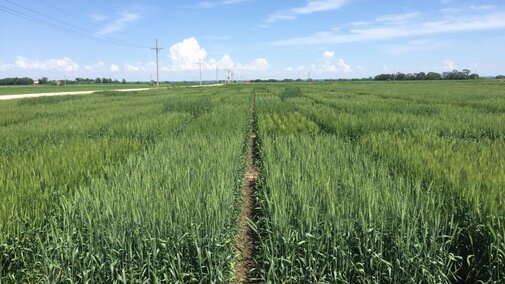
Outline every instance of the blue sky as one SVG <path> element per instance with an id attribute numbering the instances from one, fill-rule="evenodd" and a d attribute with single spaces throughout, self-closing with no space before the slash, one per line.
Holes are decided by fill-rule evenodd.
<path id="1" fill-rule="evenodd" d="M 311 0 L 289 1 L 243 0 L 176 1 L 149 0 L 145 1 L 122 1 L 0 0 L 0 77 L 17 76 L 60 78 L 99 77 L 133 80 L 148 80 L 155 77 L 155 52 L 149 49 L 157 37 L 160 45 L 160 80 L 198 80 L 201 61 L 204 80 L 215 80 L 217 67 L 222 81 L 226 68 L 233 68 L 236 79 L 273 78 L 307 78 L 309 71 L 312 78 L 358 78 L 372 76 L 380 73 L 432 71 L 440 72 L 467 68 L 482 75 L 505 74 L 505 3 L 501 0 L 476 1 L 454 0 Z"/>

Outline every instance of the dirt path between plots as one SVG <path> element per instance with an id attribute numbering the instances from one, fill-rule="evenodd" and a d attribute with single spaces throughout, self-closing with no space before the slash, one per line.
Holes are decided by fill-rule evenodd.
<path id="1" fill-rule="evenodd" d="M 258 177 L 258 170 L 256 163 L 258 157 L 257 136 L 253 125 L 255 124 L 255 115 L 254 98 L 250 124 L 251 132 L 249 136 L 249 140 L 247 158 L 247 168 L 244 175 L 244 182 L 241 191 L 242 206 L 240 216 L 237 243 L 237 248 L 239 256 L 235 268 L 235 283 L 254 283 L 250 273 L 256 266 L 255 258 L 257 253 L 258 243 L 258 236 L 256 231 L 253 227 L 258 218 L 258 211 L 256 199 L 256 188 Z"/>

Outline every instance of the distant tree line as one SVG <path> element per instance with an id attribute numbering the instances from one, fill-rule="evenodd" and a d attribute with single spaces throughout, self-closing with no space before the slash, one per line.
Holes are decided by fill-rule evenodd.
<path id="1" fill-rule="evenodd" d="M 66 80 L 66 84 L 74 85 L 77 84 L 77 85 L 84 84 L 119 84 L 121 83 L 126 84 L 126 80 L 124 78 L 120 81 L 116 79 L 106 78 L 100 78 L 98 77 L 94 79 L 90 78 L 82 78 L 78 77 L 73 80 Z"/>
<path id="2" fill-rule="evenodd" d="M 94 79 L 86 78 L 77 78 L 74 80 L 67 81 L 67 84 L 118 84 L 123 83 L 121 84 L 126 84 L 126 80 L 124 79 L 123 79 L 120 81 L 116 79 L 114 80 L 110 78 L 100 78 L 98 77 Z"/>
<path id="3" fill-rule="evenodd" d="M 462 80 L 477 79 L 481 77 L 478 74 L 474 73 L 467 69 L 463 69 L 462 71 L 454 70 L 451 72 L 443 72 L 442 74 L 435 72 L 403 73 L 399 72 L 395 74 L 380 74 L 374 77 L 365 78 L 343 79 L 332 79 L 316 80 L 319 81 L 325 81 L 329 82 L 334 81 L 369 81 L 373 80 L 380 81 L 388 81 L 423 80 Z M 82 78 L 78 77 L 73 80 L 50 80 L 46 77 L 43 77 L 37 80 L 40 85 L 59 85 L 66 84 L 70 85 L 91 84 L 125 84 L 128 82 L 124 79 L 120 80 L 108 78 Z M 17 76 L 12 78 L 8 78 L 0 79 L 0 85 L 32 85 L 35 83 L 33 79 L 26 77 L 18 78 Z M 255 83 L 266 82 L 306 82 L 307 79 L 285 79 L 281 80 L 273 79 L 267 79 L 265 80 L 259 79 L 249 81 Z M 505 80 L 505 75 L 499 75 L 494 79 Z M 144 82 L 138 81 L 130 83 L 146 83 Z M 169 84 L 169 81 L 160 83 L 164 83 Z M 312 79 L 308 79 L 309 82 L 314 80 Z"/>
<path id="4" fill-rule="evenodd" d="M 21 78 L 16 77 L 12 78 L 8 78 L 0 79 L 0 85 L 32 85 L 34 82 L 34 80 L 30 78 L 25 77 Z"/>
<path id="5" fill-rule="evenodd" d="M 256 79 L 249 81 L 254 83 L 269 82 L 302 82 L 305 80 L 299 79 L 285 79 L 281 80 L 273 79 L 264 79 L 266 80 L 259 79 Z"/>
<path id="6" fill-rule="evenodd" d="M 399 80 L 397 81 L 412 80 L 462 80 L 477 79 L 481 77 L 475 73 L 472 74 L 470 70 L 464 69 L 460 71 L 456 70 L 449 72 L 443 72 L 442 74 L 434 72 L 424 73 L 426 72 L 414 73 L 403 73 L 399 72 L 395 74 L 381 74 L 374 77 L 374 80 L 379 81 L 392 81 Z"/>
<path id="7" fill-rule="evenodd" d="M 43 85 L 60 85 L 64 84 L 68 85 L 91 84 L 121 84 L 119 83 L 125 84 L 127 83 L 125 79 L 120 80 L 114 80 L 110 78 L 98 78 L 93 79 L 87 78 L 77 78 L 73 80 L 50 80 L 46 77 L 41 77 L 43 78 L 38 79 L 38 84 Z M 36 82 L 32 79 L 27 77 L 20 78 L 14 77 L 12 78 L 8 78 L 0 79 L 0 85 L 14 86 L 15 85 L 32 85 Z"/>
<path id="8" fill-rule="evenodd" d="M 367 78 L 359 78 L 345 79 L 341 78 L 337 79 L 314 79 L 310 78 L 308 79 L 299 79 L 301 78 L 295 79 L 288 79 L 290 78 L 284 79 L 279 80 L 277 79 L 256 79 L 248 81 L 248 82 L 255 83 L 260 83 L 287 82 L 312 82 L 316 81 L 317 82 L 325 82 L 346 81 L 372 81 L 374 77 L 369 77 Z"/>

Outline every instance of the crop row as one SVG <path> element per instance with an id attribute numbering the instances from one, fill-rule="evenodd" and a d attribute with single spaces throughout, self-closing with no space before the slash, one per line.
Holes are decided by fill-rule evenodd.
<path id="1" fill-rule="evenodd" d="M 105 98 L 100 94 L 79 100 L 57 101 L 58 108 L 47 104 L 19 104 L 16 110 L 30 116 L 33 112 L 52 114 L 47 122 L 35 119 L 15 124 L 25 135 L 16 136 L 13 127 L 6 125 L 0 131 L 19 145 L 28 145 L 26 152 L 14 151 L 5 160 L 0 170 L 1 192 L 10 201 L 1 203 L 3 216 L 12 216 L 12 221 L 2 222 L 0 253 L 0 280 L 9 282 L 141 282 L 145 281 L 175 283 L 197 282 L 201 283 L 220 282 L 231 278 L 235 256 L 234 243 L 239 189 L 242 173 L 244 139 L 247 132 L 247 95 L 230 96 L 226 91 L 220 94 L 182 90 L 174 94 L 162 92 L 149 93 L 144 96 L 117 96 Z M 58 137 L 53 140 L 41 138 L 31 143 L 27 142 L 30 131 L 33 137 Z M 153 139 L 148 141 L 137 138 L 152 135 Z"/>
<path id="2" fill-rule="evenodd" d="M 319 85 L 313 88 L 305 86 L 293 96 L 285 95 L 286 89 L 275 88 L 258 97 L 258 108 L 260 120 L 259 129 L 262 140 L 262 182 L 260 200 L 264 212 L 262 252 L 262 280 L 272 282 L 409 283 L 499 282 L 505 278 L 504 206 L 505 164 L 504 155 L 502 113 L 483 111 L 489 102 L 496 101 L 500 105 L 499 92 L 492 96 L 489 89 L 480 86 L 474 90 L 482 93 L 482 97 L 456 97 L 460 86 L 451 91 L 440 85 L 441 96 L 426 95 L 410 84 L 395 85 L 386 90 L 363 84 L 345 84 L 339 85 Z M 272 105 L 277 106 L 275 116 L 282 117 L 304 116 L 319 127 L 319 131 L 301 131 L 295 127 L 277 129 L 278 122 L 272 118 Z M 468 139 L 470 133 L 481 133 L 490 128 L 491 136 L 481 135 Z"/>

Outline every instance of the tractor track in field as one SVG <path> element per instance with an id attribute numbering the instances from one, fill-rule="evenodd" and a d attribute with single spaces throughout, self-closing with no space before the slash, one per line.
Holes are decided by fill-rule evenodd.
<path id="1" fill-rule="evenodd" d="M 255 283 L 252 274 L 256 267 L 256 256 L 258 251 L 259 239 L 255 225 L 259 215 L 256 197 L 256 191 L 259 172 L 256 163 L 259 157 L 257 140 L 255 104 L 255 97 L 253 93 L 250 119 L 249 124 L 250 132 L 248 138 L 246 161 L 246 170 L 243 179 L 243 184 L 241 188 L 241 199 L 242 203 L 238 227 L 238 233 L 236 246 L 238 257 L 235 267 L 234 283 Z"/>

